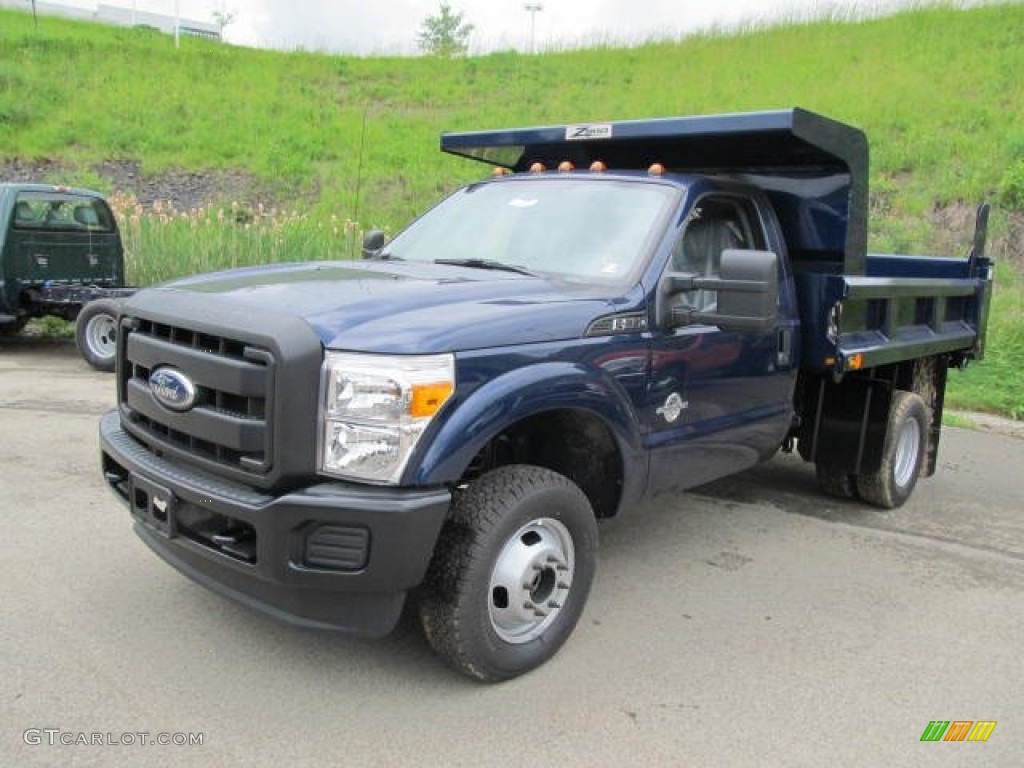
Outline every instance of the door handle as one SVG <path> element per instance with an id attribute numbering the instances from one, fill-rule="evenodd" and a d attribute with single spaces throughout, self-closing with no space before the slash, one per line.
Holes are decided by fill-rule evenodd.
<path id="1" fill-rule="evenodd" d="M 789 366 L 791 362 L 792 352 L 792 328 L 782 328 L 778 329 L 777 350 L 777 365 L 780 367 Z"/>

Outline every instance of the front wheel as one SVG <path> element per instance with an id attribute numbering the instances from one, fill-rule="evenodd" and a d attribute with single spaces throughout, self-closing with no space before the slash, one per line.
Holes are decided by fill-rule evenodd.
<path id="1" fill-rule="evenodd" d="M 113 299 L 96 299 L 86 304 L 79 313 L 76 324 L 76 344 L 81 354 L 88 364 L 98 371 L 111 372 L 115 370 L 117 334 L 117 317 L 120 303 Z"/>
<path id="2" fill-rule="evenodd" d="M 567 640 L 579 619 L 589 593 L 596 566 L 597 528 L 592 506 L 579 488 L 564 476 L 536 466 L 514 465 L 496 469 L 475 480 L 455 498 L 450 519 L 444 526 L 422 590 L 418 607 L 425 634 L 435 651 L 460 672 L 486 682 L 499 682 L 528 672 L 551 658 Z"/>
<path id="3" fill-rule="evenodd" d="M 888 420 L 881 464 L 876 472 L 865 474 L 856 478 L 856 487 L 861 498 L 879 507 L 890 509 L 902 506 L 912 493 L 921 471 L 927 449 L 929 420 L 927 407 L 919 395 L 905 391 L 895 391 L 893 395 Z"/>

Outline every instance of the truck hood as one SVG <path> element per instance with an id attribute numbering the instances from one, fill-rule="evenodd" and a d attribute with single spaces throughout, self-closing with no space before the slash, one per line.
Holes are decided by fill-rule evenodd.
<path id="1" fill-rule="evenodd" d="M 210 294 L 225 312 L 297 315 L 312 327 L 327 348 L 384 353 L 428 353 L 579 338 L 594 319 L 614 311 L 617 287 L 573 283 L 498 271 L 424 263 L 367 261 L 346 263 L 328 262 L 265 266 L 201 275 L 169 283 L 150 290 Z"/>

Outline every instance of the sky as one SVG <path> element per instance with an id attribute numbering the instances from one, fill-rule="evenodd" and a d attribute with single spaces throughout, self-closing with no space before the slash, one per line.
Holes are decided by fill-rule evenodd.
<path id="1" fill-rule="evenodd" d="M 728 29 L 786 19 L 805 19 L 826 15 L 842 17 L 881 15 L 912 3 L 916 0 L 449 0 L 450 7 L 475 27 L 469 43 L 471 54 L 513 49 L 529 52 L 532 42 L 538 50 L 578 47 L 598 43 L 631 43 L 689 34 L 714 27 Z M 235 15 L 223 34 L 228 41 L 242 45 L 365 55 L 417 54 L 417 34 L 425 17 L 438 13 L 441 0 L 106 0 L 105 4 L 173 15 L 177 4 L 183 17 L 210 22 L 214 11 L 223 9 Z M 97 2 L 88 0 L 49 0 L 67 5 L 94 9 Z M 540 4 L 543 9 L 532 14 L 525 9 L 528 4 Z M 956 5 L 977 4 L 977 0 L 954 0 Z"/>

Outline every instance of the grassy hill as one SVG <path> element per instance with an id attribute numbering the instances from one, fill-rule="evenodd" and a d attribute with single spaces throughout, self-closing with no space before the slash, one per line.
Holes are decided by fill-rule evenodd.
<path id="1" fill-rule="evenodd" d="M 41 16 L 37 31 L 29 14 L 0 11 L 0 160 L 41 164 L 55 180 L 83 183 L 111 192 L 116 179 L 103 174 L 112 164 L 135 169 L 147 180 L 178 173 L 237 180 L 228 190 L 240 200 L 216 199 L 176 229 L 140 223 L 137 247 L 147 258 L 132 267 L 143 281 L 252 258 L 285 258 L 350 252 L 360 230 L 376 226 L 394 230 L 455 185 L 487 170 L 436 151 L 439 131 L 802 106 L 860 126 L 872 140 L 871 248 L 879 251 L 963 253 L 974 205 L 985 198 L 1001 203 L 993 219 L 993 253 L 1010 268 L 1002 268 L 989 370 L 970 399 L 999 388 L 1001 399 L 980 402 L 990 408 L 1024 415 L 1024 386 L 1018 373 L 1024 363 L 1024 318 L 1018 274 L 1024 266 L 1024 4 L 1008 4 L 961 10 L 941 5 L 861 23 L 792 23 L 725 36 L 702 36 L 626 49 L 601 48 L 526 56 L 510 52 L 450 61 L 433 58 L 362 58 L 250 50 L 188 38 L 177 51 L 168 37 L 147 30 L 119 29 Z M 217 233 L 191 262 L 179 257 L 193 231 Z M 127 206 L 125 215 L 143 220 L 152 212 Z M 175 212 L 163 211 L 167 225 L 176 223 Z"/>

